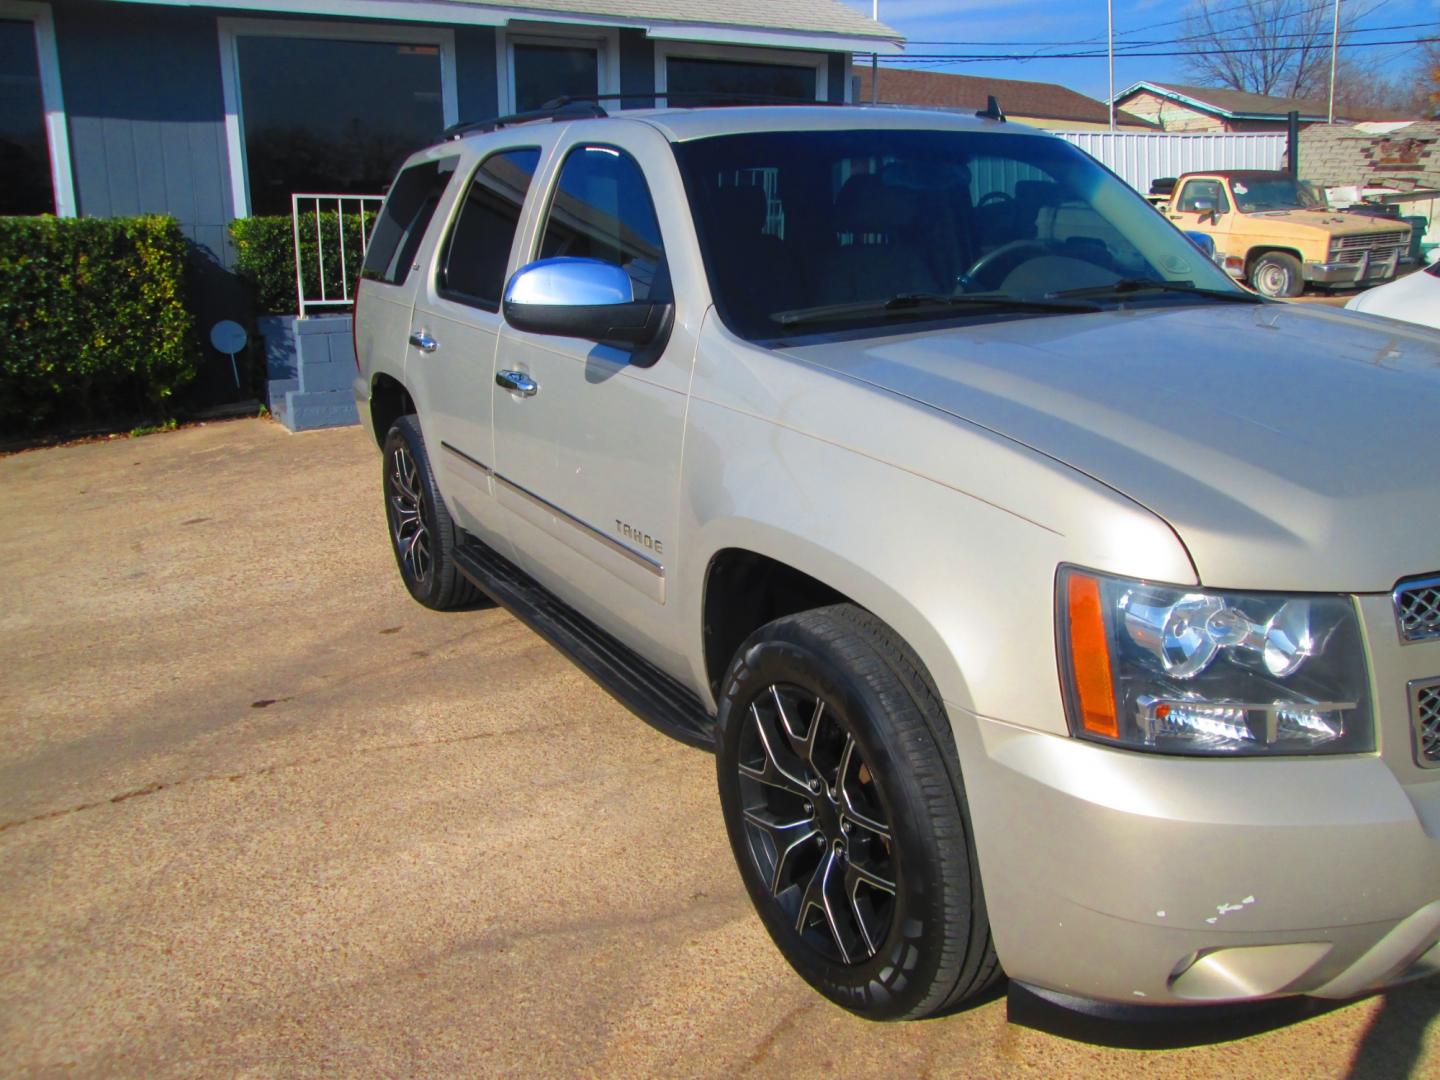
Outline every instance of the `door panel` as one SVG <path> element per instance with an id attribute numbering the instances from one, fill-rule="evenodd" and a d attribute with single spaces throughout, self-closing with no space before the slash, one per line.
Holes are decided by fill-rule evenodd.
<path id="1" fill-rule="evenodd" d="M 417 298 L 410 330 L 411 365 L 422 370 L 427 399 L 423 408 L 431 459 L 450 509 L 459 526 L 492 544 L 504 543 L 500 512 L 495 504 L 491 471 L 494 459 L 492 404 L 497 336 L 503 324 L 498 311 L 528 190 L 542 153 L 540 147 L 512 147 L 488 153 L 469 177 L 423 294 Z"/>
<path id="2" fill-rule="evenodd" d="M 602 258 L 629 270 L 637 298 L 676 299 L 675 323 L 663 353 L 647 367 L 634 364 L 627 352 L 585 340 L 529 334 L 507 325 L 500 331 L 496 367 L 524 372 L 539 385 L 533 397 L 497 388 L 494 399 L 497 500 L 505 509 L 516 560 L 558 596 L 674 674 L 684 678 L 689 672 L 666 587 L 680 557 L 675 547 L 685 418 L 696 331 L 705 306 L 693 298 L 706 296 L 685 198 L 672 156 L 660 135 L 639 128 L 619 132 L 596 123 L 576 124 L 566 145 L 558 149 L 556 175 L 547 182 L 550 203 L 537 222 L 530 249 L 537 254 Z"/>

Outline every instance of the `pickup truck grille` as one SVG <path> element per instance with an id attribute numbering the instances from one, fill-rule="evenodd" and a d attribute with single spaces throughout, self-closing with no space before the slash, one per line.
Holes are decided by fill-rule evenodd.
<path id="1" fill-rule="evenodd" d="M 1423 766 L 1440 766 L 1440 678 L 1411 684 L 1411 701 L 1415 735 L 1415 748 L 1418 761 Z"/>
<path id="2" fill-rule="evenodd" d="M 1385 259 L 1396 253 L 1402 253 L 1408 245 L 1408 234 L 1403 231 L 1356 235 L 1340 237 L 1334 244 L 1332 251 L 1335 261 L 1342 263 L 1359 263 L 1367 257 Z"/>
<path id="3" fill-rule="evenodd" d="M 1440 576 L 1401 583 L 1395 590 L 1393 596 L 1396 616 L 1402 641 L 1411 642 L 1440 637 Z"/>

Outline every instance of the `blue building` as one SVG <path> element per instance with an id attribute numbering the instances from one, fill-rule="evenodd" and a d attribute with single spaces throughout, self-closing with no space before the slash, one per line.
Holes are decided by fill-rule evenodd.
<path id="1" fill-rule="evenodd" d="M 838 102 L 848 97 L 852 55 L 898 52 L 899 34 L 832 0 L 534 0 L 513 4 L 460 0 L 219 0 L 211 5 L 178 0 L 0 0 L 0 214 L 121 215 L 164 212 L 177 218 L 193 244 L 207 282 L 198 300 L 201 328 L 220 318 L 246 319 L 242 295 L 230 278 L 229 222 L 239 216 L 289 212 L 292 191 L 373 194 L 383 190 L 400 159 L 454 122 L 523 110 L 560 95 L 623 94 L 625 107 L 647 107 L 683 92 L 760 93 Z"/>

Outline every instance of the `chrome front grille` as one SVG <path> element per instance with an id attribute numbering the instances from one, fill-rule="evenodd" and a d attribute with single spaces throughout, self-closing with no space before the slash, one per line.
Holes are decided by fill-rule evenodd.
<path id="1" fill-rule="evenodd" d="M 1410 694 L 1412 717 L 1414 728 L 1416 759 L 1420 765 L 1428 767 L 1440 767 L 1440 678 L 1415 681 L 1410 684 Z"/>
<path id="2" fill-rule="evenodd" d="M 1332 247 L 1332 256 L 1335 261 L 1343 263 L 1356 263 L 1366 259 L 1387 259 L 1391 256 L 1403 252 L 1408 245 L 1408 234 L 1402 231 L 1382 233 L 1354 235 L 1337 238 Z"/>
<path id="3" fill-rule="evenodd" d="M 1394 605 L 1400 635 L 1403 642 L 1414 642 L 1440 637 L 1440 576 L 1399 583 L 1393 593 Z"/>

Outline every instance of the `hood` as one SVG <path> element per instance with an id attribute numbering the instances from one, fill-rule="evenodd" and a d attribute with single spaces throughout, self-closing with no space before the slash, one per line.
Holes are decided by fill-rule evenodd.
<path id="1" fill-rule="evenodd" d="M 1313 208 L 1254 212 L 1240 215 L 1244 220 L 1255 225 L 1262 223 L 1315 228 L 1333 236 L 1346 236 L 1408 232 L 1410 227 L 1406 222 L 1395 219 L 1380 218 L 1367 215 L 1346 214 L 1328 209 Z"/>
<path id="2" fill-rule="evenodd" d="M 960 328 L 797 347 L 787 350 L 802 359 L 921 402 L 1029 446 L 1118 490 L 1166 520 L 1186 545 L 1203 584 L 1234 588 L 1364 592 L 1388 591 L 1401 576 L 1440 570 L 1440 454 L 1434 437 L 1440 412 L 1440 333 L 1309 306 L 1186 303 L 1182 305 L 1144 306 L 1086 314 L 1017 318 Z"/>

